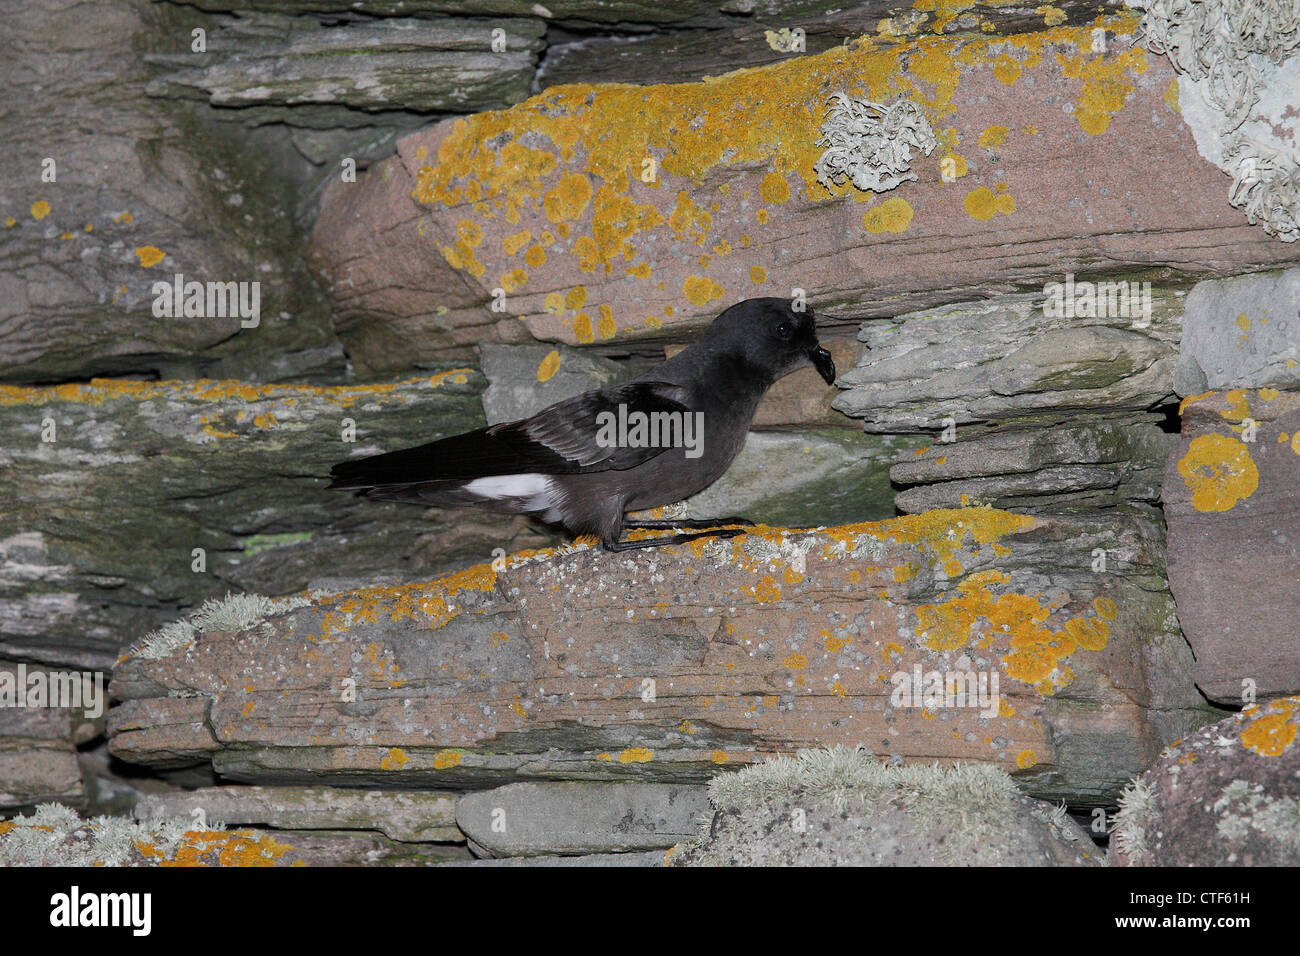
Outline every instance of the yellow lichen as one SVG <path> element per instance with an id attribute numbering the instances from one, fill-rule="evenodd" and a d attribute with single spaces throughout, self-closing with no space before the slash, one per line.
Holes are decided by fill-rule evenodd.
<path id="1" fill-rule="evenodd" d="M 914 213 L 910 203 L 899 197 L 891 197 L 883 202 L 880 206 L 869 209 L 864 215 L 863 224 L 870 233 L 880 233 L 884 232 L 899 233 L 904 232 L 911 223 Z"/>
<path id="2" fill-rule="evenodd" d="M 561 362 L 561 356 L 557 350 L 553 350 L 545 356 L 539 365 L 537 372 L 537 380 L 540 382 L 545 382 L 552 378 L 559 369 Z"/>
<path id="3" fill-rule="evenodd" d="M 1197 510 L 1203 512 L 1221 512 L 1231 510 L 1240 500 L 1250 497 L 1258 487 L 1258 471 L 1245 444 L 1233 438 L 1215 433 L 1195 437 L 1190 443 L 1187 452 L 1176 465 L 1191 494 L 1191 504 Z"/>
<path id="4" fill-rule="evenodd" d="M 1300 716 L 1300 697 L 1291 697 L 1270 701 L 1262 708 L 1257 705 L 1243 712 L 1252 719 L 1240 732 L 1242 746 L 1260 756 L 1274 757 L 1281 756 L 1295 740 L 1297 735 L 1297 720 Z"/>
<path id="5" fill-rule="evenodd" d="M 152 246 L 142 246 L 135 249 L 135 253 L 139 260 L 140 265 L 145 268 L 149 268 L 161 262 L 165 257 L 165 253 L 156 247 Z"/>

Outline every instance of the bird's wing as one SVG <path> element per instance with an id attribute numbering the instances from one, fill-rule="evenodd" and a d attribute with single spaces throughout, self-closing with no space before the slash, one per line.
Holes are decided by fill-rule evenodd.
<path id="1" fill-rule="evenodd" d="M 630 413 L 692 413 L 682 402 L 683 388 L 668 383 L 638 381 L 587 392 L 546 408 L 528 419 L 495 425 L 409 449 L 338 463 L 331 469 L 332 488 L 359 488 L 416 482 L 469 480 L 485 477 L 521 474 L 570 474 L 632 468 L 662 453 L 665 447 L 629 447 L 602 441 L 602 423 L 619 419 L 620 404 Z"/>

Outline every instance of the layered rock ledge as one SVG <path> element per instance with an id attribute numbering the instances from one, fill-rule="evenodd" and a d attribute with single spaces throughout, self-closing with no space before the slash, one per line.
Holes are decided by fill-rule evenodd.
<path id="1" fill-rule="evenodd" d="M 616 556 L 579 547 L 523 554 L 424 583 L 313 595 L 221 631 L 147 638 L 117 666 L 111 690 L 122 703 L 110 715 L 111 752 L 125 761 L 159 768 L 206 761 L 225 779 L 256 783 L 316 783 L 382 787 L 476 788 L 532 778 L 702 782 L 718 770 L 808 746 L 846 744 L 892 758 L 991 762 L 1011 771 L 1028 794 L 1086 802 L 1107 800 L 1170 741 L 1210 718 L 1190 682 L 1191 656 L 1175 624 L 1155 528 L 1138 516 L 1037 518 L 972 507 L 814 531 L 758 528 L 736 539 Z M 896 673 L 981 672 L 1001 696 L 984 716 L 966 700 L 892 700 Z"/>

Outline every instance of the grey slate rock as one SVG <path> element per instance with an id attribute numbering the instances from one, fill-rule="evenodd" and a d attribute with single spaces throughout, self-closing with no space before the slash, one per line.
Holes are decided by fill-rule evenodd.
<path id="1" fill-rule="evenodd" d="M 547 782 L 513 784 L 491 790 L 465 794 L 456 805 L 456 821 L 462 831 L 485 851 L 496 856 L 526 856 L 546 854 L 574 855 L 652 849 L 665 849 L 694 834 L 701 816 L 708 813 L 708 802 L 704 786 L 648 783 Z"/>
<path id="2" fill-rule="evenodd" d="M 1282 271 L 1199 282 L 1188 294 L 1178 359 L 1174 375 L 1174 387 L 1181 397 L 1222 389 L 1272 387 L 1295 390 L 1300 386 L 1300 267 Z"/>

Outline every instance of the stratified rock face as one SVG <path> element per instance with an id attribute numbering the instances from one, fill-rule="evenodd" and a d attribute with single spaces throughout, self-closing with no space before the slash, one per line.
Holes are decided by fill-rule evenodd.
<path id="1" fill-rule="evenodd" d="M 1199 282 L 1186 298 L 1182 337 L 1174 380 L 1178 393 L 1183 396 L 1214 390 L 1250 387 L 1298 388 L 1300 377 L 1300 268 L 1280 272 Z"/>
<path id="2" fill-rule="evenodd" d="M 1162 492 L 1168 529 L 1169 579 L 1181 627 L 1196 655 L 1196 683 L 1211 700 L 1237 704 L 1256 696 L 1300 693 L 1300 655 L 1297 651 L 1297 583 L 1300 579 L 1300 393 L 1264 388 L 1200 395 L 1183 401 L 1183 439 L 1169 455 Z"/>
<path id="3" fill-rule="evenodd" d="M 1300 866 L 1300 714 L 1300 697 L 1286 697 L 1248 706 L 1243 712 L 1201 729 L 1174 744 L 1126 791 L 1112 842 L 1111 861 L 1119 866 Z"/>
<path id="4" fill-rule="evenodd" d="M 494 857 L 549 854 L 593 854 L 666 849 L 696 834 L 700 822 L 710 815 L 706 790 L 703 786 L 645 783 L 566 782 L 562 783 L 523 783 L 467 794 L 456 803 L 456 822 L 463 833 L 479 848 Z"/>
<path id="5" fill-rule="evenodd" d="M 1123 281 L 1126 299 L 1104 293 L 1104 314 L 1075 316 L 1045 310 L 1045 295 L 1004 295 L 988 301 L 963 303 L 902 315 L 897 320 L 864 322 L 858 336 L 868 347 L 857 367 L 842 371 L 837 383 L 843 390 L 832 403 L 840 412 L 863 419 L 869 431 L 898 432 L 942 429 L 949 418 L 958 425 L 1037 416 L 1064 417 L 1101 411 L 1138 413 L 1172 396 L 1171 379 L 1177 353 L 1182 301 L 1166 290 Z M 1143 291 L 1150 293 L 1150 315 L 1143 315 L 1138 301 Z"/>
<path id="6" fill-rule="evenodd" d="M 195 90 L 216 107 L 278 107 L 259 111 L 259 116 L 300 123 L 307 112 L 317 122 L 330 115 L 336 123 L 347 124 L 346 110 L 380 111 L 400 108 L 425 112 L 469 112 L 509 105 L 527 97 L 545 26 L 539 19 L 470 20 L 460 19 L 427 20 L 399 18 L 326 26 L 312 18 L 252 15 L 211 31 L 209 55 L 198 61 L 190 52 L 150 58 L 178 70 L 154 82 L 149 89 L 154 95 Z M 313 105 L 311 112 L 294 108 Z"/>
<path id="7" fill-rule="evenodd" d="M 468 368 L 392 384 L 347 387 L 257 386 L 242 382 L 99 382 L 43 388 L 0 387 L 0 497 L 14 504 L 0 520 L 0 654 L 108 670 L 123 645 L 188 607 L 231 590 L 285 595 L 325 576 L 387 575 L 408 578 L 488 556 L 515 533 L 509 521 L 491 516 L 425 521 L 419 508 L 355 500 L 350 494 L 323 490 L 331 462 L 423 442 L 482 425 L 479 375 Z M 422 541 L 429 533 L 439 534 L 435 547 Z"/>
<path id="8" fill-rule="evenodd" d="M 1156 260 L 1192 271 L 1239 269 L 1295 259 L 1300 252 L 1253 229 L 1223 201 L 1223 174 L 1199 156 L 1167 93 L 1175 74 L 1130 41 L 1137 17 L 1127 13 L 1104 21 L 1105 52 L 1096 52 L 1096 29 L 1066 26 L 1003 38 L 924 38 L 881 47 L 865 42 L 697 83 L 659 86 L 583 85 L 556 87 L 513 108 L 441 123 L 400 140 L 397 156 L 353 184 L 335 182 L 325 195 L 312 240 L 312 259 L 328 281 L 340 333 L 359 369 L 375 372 L 464 351 L 473 342 L 516 336 L 520 322 L 535 338 L 572 344 L 678 335 L 694 330 L 739 298 L 806 291 L 810 303 L 829 314 L 880 316 L 1063 278 L 1105 260 L 1111 270 L 1135 271 Z M 886 198 L 819 184 L 815 171 L 827 98 L 840 90 L 878 102 L 910 97 L 923 108 L 942 145 L 911 164 L 918 177 Z M 1102 332 L 1079 330 L 1094 353 L 1110 347 Z M 506 316 L 488 306 L 504 300 Z"/>
<path id="9" fill-rule="evenodd" d="M 192 791 L 147 795 L 135 805 L 135 818 L 143 823 L 156 818 L 195 818 L 197 811 L 208 824 L 268 826 L 278 830 L 369 830 L 382 833 L 390 839 L 406 843 L 457 842 L 465 839 L 456 825 L 456 796 L 448 793 L 416 791 L 371 791 L 339 788 L 226 786 L 201 788 Z"/>
<path id="10" fill-rule="evenodd" d="M 1205 719 L 1189 679 L 1191 661 L 1162 586 L 1153 527 L 1133 517 L 1039 519 L 984 509 L 963 509 L 802 534 L 760 528 L 737 539 L 617 556 L 590 550 L 525 554 L 419 585 L 363 588 L 314 601 L 239 630 L 199 634 L 184 648 L 147 642 L 115 670 L 111 749 L 118 758 L 152 766 L 206 759 L 225 777 L 240 781 L 467 787 L 538 778 L 699 782 L 722 766 L 817 744 L 862 744 L 884 756 L 991 762 L 1012 770 L 1031 794 L 1101 800 L 1149 762 L 1164 744 Z M 1110 557 L 1105 573 L 1093 571 L 1100 548 Z M 946 672 L 957 682 L 944 696 Z"/>
<path id="11" fill-rule="evenodd" d="M 136 822 L 110 815 L 84 820 L 73 810 L 53 803 L 38 808 L 34 814 L 0 822 L 0 866 L 111 866 L 115 867 L 188 866 L 255 867 L 370 865 L 427 865 L 464 857 L 464 851 L 428 844 L 399 843 L 373 833 L 314 831 L 269 832 L 251 829 L 221 830 L 195 824 L 189 815 Z"/>
<path id="12" fill-rule="evenodd" d="M 244 376 L 263 381 L 342 373 L 343 353 L 330 328 L 328 308 L 302 262 L 301 243 L 278 158 L 254 135 L 207 128 L 191 104 L 175 111 L 144 93 L 149 76 L 140 49 L 189 49 L 190 31 L 177 7 L 129 0 L 103 0 L 91 16 L 77 0 L 49 0 L 8 10 L 0 51 L 6 72 L 5 134 L 0 142 L 0 164 L 12 171 L 0 184 L 0 382 L 47 382 L 110 374 L 143 373 L 189 377 L 199 368 L 210 374 Z M 216 308 L 188 317 L 156 314 L 156 282 L 172 283 L 178 273 L 187 281 L 245 283 L 245 304 L 252 306 L 252 283 L 258 283 L 257 322 Z"/>
<path id="13" fill-rule="evenodd" d="M 545 345 L 508 345 L 486 344 L 481 347 L 482 373 L 489 383 L 482 399 L 488 425 L 528 418 L 551 405 L 589 390 L 603 387 L 629 377 L 629 370 L 615 362 L 568 347 L 555 348 Z"/>
<path id="14" fill-rule="evenodd" d="M 723 866 L 924 866 L 949 865 L 1006 866 L 1099 866 L 1103 858 L 1085 832 L 1058 807 L 1023 796 L 1004 772 L 986 765 L 965 765 L 944 769 L 922 764 L 899 767 L 885 766 L 864 753 L 835 748 L 801 752 L 797 758 L 780 758 L 715 780 L 709 792 L 717 811 L 697 841 L 680 847 L 670 858 L 670 865 Z"/>
<path id="15" fill-rule="evenodd" d="M 894 463 L 889 477 L 901 487 L 894 504 L 905 513 L 978 503 L 1009 509 L 1054 510 L 1158 503 L 1164 460 L 1175 439 L 1160 428 L 1160 415 L 1149 410 L 1172 397 L 1171 376 L 1176 356 L 1182 300 L 1168 291 L 1125 280 L 1112 289 L 1089 283 L 1090 314 L 1069 316 L 1049 306 L 1053 299 L 1040 295 L 1006 295 L 987 301 L 945 306 L 863 324 L 859 337 L 868 347 L 856 366 L 841 373 L 834 408 L 863 420 L 867 432 L 931 432 L 937 440 Z M 1071 311 L 1083 301 L 1070 285 Z"/>
<path id="16" fill-rule="evenodd" d="M 32 806 L 53 800 L 76 803 L 83 797 L 82 777 L 74 745 L 93 735 L 81 729 L 86 721 L 85 710 L 48 706 L 51 698 L 46 689 L 41 689 L 39 703 L 27 693 L 32 673 L 47 674 L 46 670 L 0 659 L 0 811 Z M 109 701 L 104 692 L 100 704 L 100 718 Z M 42 687 L 48 688 L 48 676 L 44 676 Z"/>

